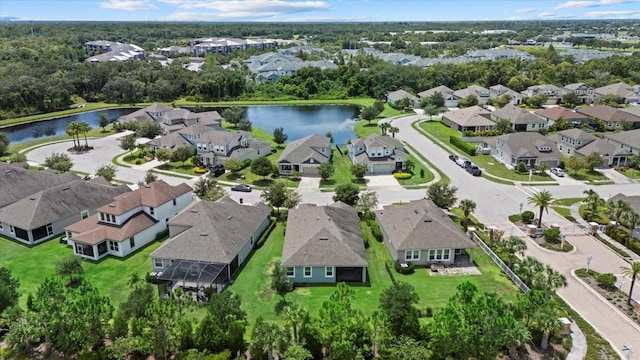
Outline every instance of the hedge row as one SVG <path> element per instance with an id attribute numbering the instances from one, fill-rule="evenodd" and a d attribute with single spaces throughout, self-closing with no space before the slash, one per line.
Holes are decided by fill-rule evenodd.
<path id="1" fill-rule="evenodd" d="M 465 142 L 460 138 L 455 136 L 450 136 L 450 143 L 455 146 L 459 148 L 462 151 L 466 153 L 471 156 L 475 156 L 476 154 L 476 149 L 474 145 L 469 144 Z"/>

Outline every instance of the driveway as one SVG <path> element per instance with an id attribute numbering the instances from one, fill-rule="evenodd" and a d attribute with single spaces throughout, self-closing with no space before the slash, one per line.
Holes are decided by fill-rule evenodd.
<path id="1" fill-rule="evenodd" d="M 612 168 L 605 168 L 603 169 L 597 169 L 597 170 L 606 176 L 616 184 L 630 184 L 635 182 L 631 179 Z"/>
<path id="2" fill-rule="evenodd" d="M 368 175 L 364 177 L 367 185 L 367 190 L 379 190 L 383 189 L 390 190 L 394 190 L 403 189 L 399 184 L 397 180 L 391 175 L 385 175 L 379 174 L 381 175 Z"/>
<path id="3" fill-rule="evenodd" d="M 322 178 L 318 177 L 302 176 L 297 188 L 298 192 L 302 193 L 305 192 L 314 192 L 319 191 L 319 188 L 321 179 Z"/>

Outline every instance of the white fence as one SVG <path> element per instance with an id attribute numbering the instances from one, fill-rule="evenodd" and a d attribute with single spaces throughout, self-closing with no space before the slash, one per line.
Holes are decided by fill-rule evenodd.
<path id="1" fill-rule="evenodd" d="M 502 260 L 499 256 L 495 254 L 489 246 L 474 232 L 471 237 L 490 257 L 502 271 L 506 274 L 508 278 L 512 280 L 514 283 L 522 292 L 527 293 L 530 289 Z"/>

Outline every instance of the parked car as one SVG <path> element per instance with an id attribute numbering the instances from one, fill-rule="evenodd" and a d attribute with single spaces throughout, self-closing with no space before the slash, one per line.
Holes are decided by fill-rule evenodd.
<path id="1" fill-rule="evenodd" d="M 480 168 L 476 165 L 475 164 L 471 164 L 467 167 L 466 168 L 467 172 L 468 172 L 474 176 L 481 176 L 482 172 Z"/>
<path id="2" fill-rule="evenodd" d="M 224 165 L 220 164 L 217 164 L 210 167 L 210 172 L 212 176 L 217 177 L 222 175 L 226 172 L 225 171 Z"/>
<path id="3" fill-rule="evenodd" d="M 449 159 L 455 162 L 457 161 L 458 157 L 458 155 L 454 154 L 450 154 L 449 157 Z"/>
<path id="4" fill-rule="evenodd" d="M 460 167 L 465 168 L 471 165 L 472 164 L 470 160 L 468 158 L 459 156 L 456 161 L 456 162 Z"/>
<path id="5" fill-rule="evenodd" d="M 231 188 L 232 191 L 246 192 L 250 192 L 252 191 L 252 187 L 250 185 L 244 184 L 236 184 L 238 185 L 233 185 Z"/>
<path id="6" fill-rule="evenodd" d="M 565 176 L 565 172 L 560 168 L 551 168 L 550 170 L 552 174 L 553 174 L 559 177 L 563 177 Z"/>

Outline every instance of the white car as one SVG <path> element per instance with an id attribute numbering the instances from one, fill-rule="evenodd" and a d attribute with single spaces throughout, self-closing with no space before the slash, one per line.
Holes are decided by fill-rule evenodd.
<path id="1" fill-rule="evenodd" d="M 563 177 L 565 176 L 565 172 L 560 168 L 551 168 L 550 170 L 552 174 L 553 174 L 559 177 Z"/>

